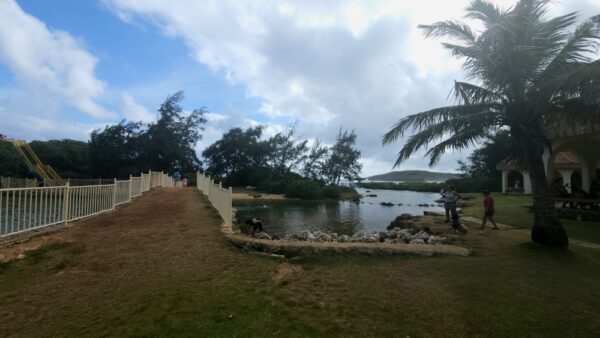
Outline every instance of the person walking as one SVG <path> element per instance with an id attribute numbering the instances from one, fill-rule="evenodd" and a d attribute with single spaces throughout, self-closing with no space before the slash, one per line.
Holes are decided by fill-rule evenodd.
<path id="1" fill-rule="evenodd" d="M 493 217 L 495 213 L 495 200 L 491 195 L 491 194 L 488 190 L 484 190 L 483 192 L 484 198 L 483 202 L 484 208 L 484 214 L 482 222 L 480 229 L 484 229 L 488 219 L 491 223 L 492 223 L 494 231 L 499 229 L 493 218 Z"/>

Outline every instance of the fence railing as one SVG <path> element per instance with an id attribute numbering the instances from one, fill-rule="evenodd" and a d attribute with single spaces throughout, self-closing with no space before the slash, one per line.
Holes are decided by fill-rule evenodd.
<path id="1" fill-rule="evenodd" d="M 151 172 L 137 177 L 130 176 L 129 180 L 102 180 L 88 183 L 103 183 L 77 186 L 71 186 L 69 182 L 62 186 L 28 187 L 0 189 L 0 239 L 18 233 L 76 220 L 114 210 L 117 205 L 129 202 L 134 198 L 149 190 L 151 186 L 151 177 L 156 177 L 156 184 L 151 187 L 170 187 L 174 186 L 172 178 L 161 172 Z"/>
<path id="2" fill-rule="evenodd" d="M 208 176 L 201 173 L 197 172 L 197 189 L 201 191 L 206 195 L 213 206 L 217 211 L 227 226 L 232 227 L 233 218 L 232 195 L 232 188 L 226 189 L 222 187 L 221 183 L 217 184 Z"/>
<path id="3" fill-rule="evenodd" d="M 36 187 L 37 185 L 37 179 L 22 178 L 0 177 L 0 189 L 13 188 L 17 188 Z"/>

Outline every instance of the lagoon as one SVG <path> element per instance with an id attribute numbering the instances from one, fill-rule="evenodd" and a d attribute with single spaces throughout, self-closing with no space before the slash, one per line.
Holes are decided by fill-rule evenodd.
<path id="1" fill-rule="evenodd" d="M 296 200 L 266 201 L 251 201 L 237 202 L 233 205 L 237 209 L 236 218 L 242 222 L 248 218 L 258 217 L 264 220 L 266 233 L 280 237 L 304 230 L 332 231 L 341 234 L 352 235 L 357 232 L 384 231 L 391 221 L 401 214 L 422 215 L 424 211 L 444 211 L 440 205 L 436 205 L 435 200 L 441 197 L 438 193 L 433 193 L 355 188 L 363 197 L 358 204 L 350 201 L 318 201 Z M 395 206 L 381 206 L 380 202 L 391 202 Z M 366 194 L 374 194 L 378 197 L 367 197 Z M 420 204 L 428 204 L 428 207 L 418 206 Z"/>

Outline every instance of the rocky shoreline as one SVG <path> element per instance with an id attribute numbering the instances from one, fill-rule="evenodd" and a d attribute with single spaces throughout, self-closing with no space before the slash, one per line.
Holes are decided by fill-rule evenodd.
<path id="1" fill-rule="evenodd" d="M 449 244 L 450 240 L 446 237 L 440 235 L 431 230 L 428 226 L 424 226 L 419 223 L 420 217 L 407 214 L 402 214 L 392 221 L 385 231 L 376 231 L 365 233 L 357 233 L 351 236 L 347 235 L 341 235 L 334 232 L 313 231 L 305 230 L 286 236 L 281 240 L 307 242 L 327 242 L 350 243 L 393 243 L 431 245 Z M 254 238 L 269 240 L 277 239 L 264 232 L 255 233 Z"/>

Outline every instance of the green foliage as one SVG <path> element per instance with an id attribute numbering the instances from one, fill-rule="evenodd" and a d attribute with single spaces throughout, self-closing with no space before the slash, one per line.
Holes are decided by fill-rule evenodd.
<path id="1" fill-rule="evenodd" d="M 423 192 L 438 192 L 442 190 L 445 186 L 445 184 L 440 182 L 411 182 L 405 183 L 383 182 L 363 182 L 357 185 L 361 187 L 369 189 L 401 190 L 405 190 Z"/>
<path id="2" fill-rule="evenodd" d="M 501 171 L 497 169 L 497 165 L 504 160 L 512 155 L 514 152 L 511 147 L 510 134 L 507 130 L 501 130 L 486 140 L 481 147 L 473 151 L 466 162 L 459 161 L 459 170 L 467 177 L 486 177 L 498 179 L 497 180 L 500 185 L 501 177 Z"/>
<path id="3" fill-rule="evenodd" d="M 478 177 L 468 178 L 462 178 L 450 179 L 445 182 L 409 182 L 405 183 L 383 182 L 363 182 L 357 185 L 364 188 L 371 189 L 400 190 L 405 190 L 423 192 L 439 192 L 449 185 L 453 185 L 458 192 L 473 193 L 481 192 L 484 190 L 497 191 L 501 191 L 501 184 L 494 178 Z"/>
<path id="4" fill-rule="evenodd" d="M 249 128 L 245 130 L 234 128 L 225 133 L 222 138 L 205 149 L 202 154 L 206 163 L 206 171 L 209 175 L 224 177 L 226 185 L 237 186 L 257 186 L 264 191 L 274 193 L 286 193 L 289 189 L 284 187 L 303 177 L 302 182 L 315 181 L 315 185 L 307 189 L 313 192 L 305 194 L 300 186 L 294 189 L 298 191 L 298 195 L 309 196 L 323 196 L 322 190 L 318 192 L 317 185 L 321 186 L 326 182 L 333 184 L 339 184 L 340 179 L 358 180 L 361 167 L 359 162 L 360 152 L 354 148 L 356 140 L 356 133 L 340 130 L 335 144 L 332 148 L 323 147 L 318 139 L 309 150 L 306 140 L 295 140 L 295 125 L 292 125 L 286 133 L 279 133 L 266 140 L 262 140 L 262 127 Z"/>
<path id="5" fill-rule="evenodd" d="M 90 165 L 90 161 L 89 144 L 85 142 L 66 139 L 61 140 L 39 141 L 34 141 L 29 144 L 40 158 L 43 163 L 50 164 L 62 177 L 69 178 L 85 178 L 94 177 Z"/>
<path id="6" fill-rule="evenodd" d="M 406 140 L 397 157 L 397 166 L 420 149 L 428 148 L 426 154 L 430 159 L 430 165 L 435 165 L 446 151 L 467 149 L 479 143 L 503 127 L 510 132 L 510 146 L 515 151 L 513 157 L 526 165 L 531 177 L 533 192 L 536 197 L 534 225 L 531 238 L 536 242 L 552 246 L 567 246 L 568 240 L 548 197 L 547 179 L 541 156 L 549 142 L 545 134 L 545 126 L 561 123 L 599 123 L 600 109 L 597 98 L 600 79 L 600 62 L 597 51 L 600 44 L 600 15 L 593 16 L 577 26 L 577 12 L 552 18 L 548 18 L 549 0 L 521 0 L 505 12 L 486 0 L 474 0 L 466 10 L 466 17 L 477 21 L 484 29 L 477 31 L 458 21 L 444 21 L 420 26 L 428 37 L 449 39 L 442 44 L 464 62 L 462 66 L 472 83 L 455 82 L 454 89 L 457 104 L 406 116 L 399 121 L 384 135 L 383 144 L 391 144 L 409 132 L 414 132 Z"/>
<path id="7" fill-rule="evenodd" d="M 324 186 L 318 182 L 310 180 L 303 179 L 289 182 L 286 186 L 285 191 L 285 196 L 291 198 L 298 198 L 311 200 L 318 199 L 322 199 L 324 196 Z"/>
<path id="8" fill-rule="evenodd" d="M 110 177 L 126 177 L 131 173 L 145 171 L 149 169 L 168 172 L 173 168 L 175 161 L 179 163 L 183 172 L 193 171 L 199 168 L 200 164 L 195 152 L 194 147 L 201 138 L 202 125 L 207 122 L 204 116 L 207 112 L 204 108 L 194 110 L 188 114 L 184 114 L 183 109 L 180 104 L 184 97 L 183 92 L 181 91 L 167 97 L 158 110 L 159 116 L 157 121 L 146 125 L 140 122 L 131 122 L 123 121 L 116 125 L 108 126 L 101 130 L 96 130 L 92 132 L 90 143 L 91 162 L 95 176 Z"/>
<path id="9" fill-rule="evenodd" d="M 254 173 L 266 167 L 271 147 L 268 141 L 261 140 L 262 132 L 262 127 L 256 127 L 243 130 L 240 128 L 234 128 L 223 134 L 222 138 L 209 146 L 202 153 L 206 163 L 206 172 L 214 176 L 222 176 L 227 177 L 227 185 L 257 185 L 256 181 L 250 180 Z"/>
<path id="10" fill-rule="evenodd" d="M 361 154 L 359 150 L 355 149 L 356 141 L 357 137 L 354 131 L 349 132 L 340 128 L 336 141 L 336 142 L 331 149 L 331 154 L 325 163 L 325 176 L 328 182 L 332 184 L 338 185 L 341 179 L 343 178 L 349 181 L 356 181 L 360 180 L 359 174 L 362 169 L 362 165 L 359 161 Z"/>
<path id="11" fill-rule="evenodd" d="M 7 141 L 0 141 L 0 176 L 9 177 L 21 178 L 26 177 L 32 177 L 27 168 L 25 164 L 11 143 Z"/>

